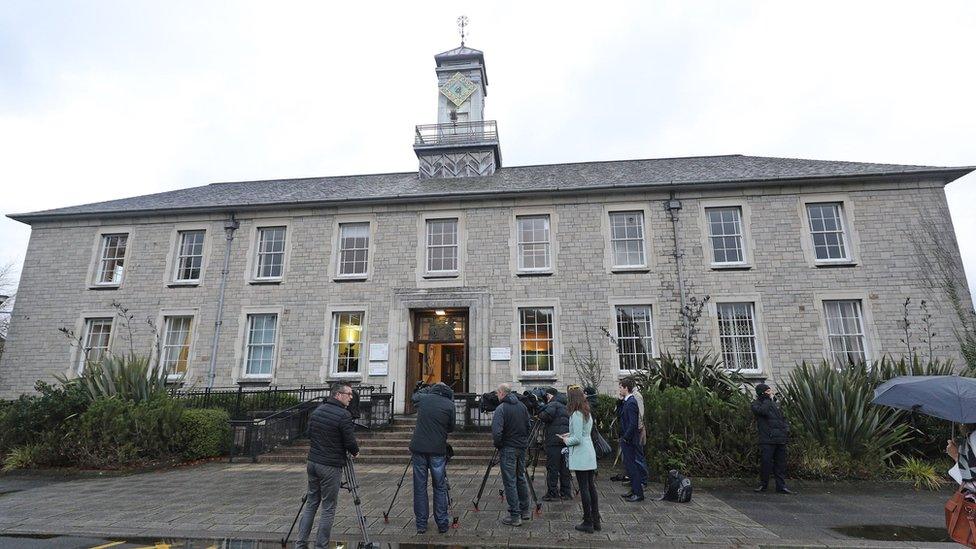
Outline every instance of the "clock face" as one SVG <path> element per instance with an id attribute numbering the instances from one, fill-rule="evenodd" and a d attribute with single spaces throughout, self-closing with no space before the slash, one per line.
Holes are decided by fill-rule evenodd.
<path id="1" fill-rule="evenodd" d="M 472 95 L 477 88 L 476 84 L 468 78 L 460 73 L 456 73 L 440 88 L 440 92 L 459 107 Z"/>

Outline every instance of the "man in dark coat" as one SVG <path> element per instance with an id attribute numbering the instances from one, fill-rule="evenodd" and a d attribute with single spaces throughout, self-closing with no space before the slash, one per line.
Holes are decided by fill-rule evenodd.
<path id="1" fill-rule="evenodd" d="M 355 438 L 352 416 L 346 408 L 353 397 L 353 391 L 349 384 L 337 383 L 332 387 L 331 396 L 314 410 L 309 419 L 308 434 L 310 445 L 307 464 L 308 487 L 306 504 L 300 521 L 296 548 L 306 549 L 315 514 L 321 503 L 322 510 L 315 545 L 315 549 L 325 549 L 329 544 L 343 469 L 347 462 L 347 454 L 356 457 L 360 451 Z"/>
<path id="2" fill-rule="evenodd" d="M 547 493 L 542 499 L 547 501 L 572 500 L 571 478 L 568 464 L 563 456 L 562 451 L 565 445 L 559 435 L 569 433 L 569 417 L 566 407 L 566 396 L 553 388 L 547 388 L 545 392 L 546 403 L 540 411 L 538 417 L 545 425 L 545 440 Z"/>
<path id="3" fill-rule="evenodd" d="M 511 391 L 511 387 L 504 383 L 498 386 L 496 393 L 500 402 L 493 415 L 492 430 L 493 444 L 499 451 L 499 462 L 504 488 L 504 492 L 508 505 L 509 516 L 502 519 L 503 525 L 520 526 L 523 520 L 530 520 L 528 493 L 528 485 L 525 473 L 526 449 L 529 443 L 529 416 L 527 408 Z"/>
<path id="4" fill-rule="evenodd" d="M 761 454 L 760 484 L 754 491 L 763 493 L 767 490 L 771 471 L 775 477 L 777 493 L 793 494 L 785 485 L 786 459 L 786 450 L 789 439 L 789 426 L 778 403 L 772 399 L 774 392 L 768 385 L 761 383 L 756 386 L 757 399 L 752 403 L 751 408 L 757 422 L 758 438 Z"/>
<path id="5" fill-rule="evenodd" d="M 429 504 L 427 491 L 428 475 L 429 471 L 433 486 L 434 516 L 439 532 L 443 534 L 449 531 L 447 473 L 446 469 L 448 449 L 447 436 L 455 428 L 455 409 L 452 389 L 444 383 L 437 383 L 414 392 L 411 400 L 417 412 L 417 423 L 410 445 L 413 473 L 413 507 L 418 535 L 426 532 L 429 515 Z"/>
<path id="6" fill-rule="evenodd" d="M 639 406 L 633 393 L 636 386 L 634 381 L 628 377 L 619 381 L 618 393 L 624 404 L 619 407 L 619 421 L 621 432 L 619 440 L 623 464 L 630 479 L 631 490 L 626 494 L 622 495 L 625 501 L 632 502 L 644 501 L 643 485 L 641 481 L 643 476 L 636 455 L 644 452 L 639 426 L 640 418 Z"/>

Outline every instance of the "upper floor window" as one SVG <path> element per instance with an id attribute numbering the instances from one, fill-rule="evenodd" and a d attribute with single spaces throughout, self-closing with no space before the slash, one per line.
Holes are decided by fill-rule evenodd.
<path id="1" fill-rule="evenodd" d="M 179 378 L 185 375 L 188 369 L 188 364 L 191 340 L 193 316 L 165 316 L 164 321 L 164 326 L 161 349 L 160 362 L 162 373 L 170 378 Z"/>
<path id="2" fill-rule="evenodd" d="M 724 364 L 726 368 L 744 371 L 759 371 L 759 362 L 754 302 L 743 302 L 741 303 L 717 303 L 717 310 L 720 344 Z"/>
<path id="3" fill-rule="evenodd" d="M 546 271 L 551 269 L 550 216 L 546 215 L 517 216 L 517 265 L 519 271 Z"/>
<path id="4" fill-rule="evenodd" d="M 851 257 L 848 248 L 843 213 L 843 205 L 839 202 L 830 202 L 826 203 L 810 203 L 806 205 L 809 227 L 813 243 L 815 261 L 827 262 L 834 261 L 849 261 Z"/>
<path id="5" fill-rule="evenodd" d="M 519 345 L 520 367 L 521 371 L 527 373 L 533 372 L 538 373 L 554 371 L 554 332 L 553 327 L 554 308 L 521 308 L 518 310 L 519 316 L 519 330 L 520 336 Z"/>
<path id="6" fill-rule="evenodd" d="M 613 267 L 643 267 L 647 265 L 645 253 L 644 238 L 644 217 L 642 211 L 628 211 L 624 212 L 610 212 L 610 220 L 611 242 L 613 258 Z"/>
<path id="7" fill-rule="evenodd" d="M 426 270 L 430 273 L 452 273 L 458 271 L 458 219 L 454 218 L 447 219 L 427 219 L 426 224 L 426 243 L 427 253 Z"/>
<path id="8" fill-rule="evenodd" d="M 91 318 L 85 319 L 83 330 L 80 341 L 81 347 L 77 370 L 79 374 L 83 373 L 87 364 L 97 364 L 108 355 L 113 320 L 110 316 L 102 318 Z"/>
<path id="9" fill-rule="evenodd" d="M 359 372 L 362 356 L 362 343 L 364 311 L 352 311 L 350 312 L 337 312 L 333 314 L 332 347 L 332 374 L 353 374 Z"/>
<path id="10" fill-rule="evenodd" d="M 274 313 L 247 314 L 247 328 L 244 373 L 244 377 L 270 377 L 272 373 L 276 343 L 276 336 L 278 315 Z"/>
<path id="11" fill-rule="evenodd" d="M 282 279 L 284 266 L 286 235 L 286 226 L 275 226 L 258 228 L 258 242 L 255 280 Z"/>
<path id="12" fill-rule="evenodd" d="M 175 277 L 176 282 L 198 282 L 201 278 L 203 259 L 203 254 L 205 234 L 205 230 L 191 230 L 189 231 L 179 231 L 178 236 L 177 263 Z"/>
<path id="13" fill-rule="evenodd" d="M 339 251 L 338 276 L 365 276 L 368 271 L 368 260 L 370 229 L 368 222 L 359 222 L 355 223 L 339 223 Z"/>
<path id="14" fill-rule="evenodd" d="M 616 306 L 617 350 L 620 371 L 630 371 L 648 368 L 653 356 L 653 339 L 651 305 L 624 305 Z"/>
<path id="15" fill-rule="evenodd" d="M 712 250 L 712 263 L 721 265 L 742 264 L 746 262 L 743 242 L 742 221 L 742 212 L 740 206 L 718 207 L 705 209 L 708 227 L 709 238 Z"/>
<path id="16" fill-rule="evenodd" d="M 121 284 L 124 272 L 124 265 L 126 253 L 128 234 L 123 233 L 121 234 L 106 234 L 102 235 L 101 240 L 98 269 L 96 279 L 96 283 L 100 285 L 116 285 Z"/>
<path id="17" fill-rule="evenodd" d="M 867 358 L 866 344 L 861 300 L 832 300 L 823 302 L 826 318 L 829 348 L 832 360 L 839 364 L 858 363 L 865 362 Z"/>

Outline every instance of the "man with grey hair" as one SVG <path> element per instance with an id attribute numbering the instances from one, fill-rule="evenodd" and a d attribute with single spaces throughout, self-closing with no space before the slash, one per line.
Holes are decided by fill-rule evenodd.
<path id="1" fill-rule="evenodd" d="M 526 407 L 513 393 L 509 384 L 503 383 L 498 386 L 496 393 L 500 403 L 494 413 L 492 425 L 493 444 L 499 451 L 499 464 L 502 476 L 505 497 L 508 504 L 509 516 L 502 519 L 503 525 L 520 526 L 523 520 L 530 520 L 528 493 L 528 484 L 525 472 L 526 451 L 529 441 L 529 415 Z"/>

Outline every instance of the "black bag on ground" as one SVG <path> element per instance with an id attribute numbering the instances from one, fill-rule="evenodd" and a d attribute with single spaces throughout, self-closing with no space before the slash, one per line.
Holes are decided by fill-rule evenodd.
<path id="1" fill-rule="evenodd" d="M 682 475 L 676 470 L 669 470 L 665 484 L 665 491 L 659 500 L 683 503 L 691 502 L 692 494 L 692 483 L 691 479 Z"/>

